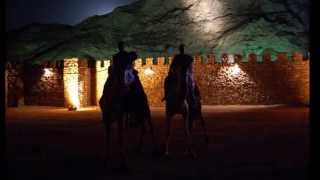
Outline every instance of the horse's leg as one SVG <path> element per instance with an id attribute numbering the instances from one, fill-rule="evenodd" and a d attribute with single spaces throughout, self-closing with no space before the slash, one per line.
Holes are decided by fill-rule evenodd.
<path id="1" fill-rule="evenodd" d="M 138 151 L 141 152 L 144 141 L 144 137 L 146 129 L 145 122 L 142 122 L 141 127 L 141 131 L 139 139 Z M 142 118 L 144 117 L 140 117 L 140 116 L 137 118 Z"/>
<path id="2" fill-rule="evenodd" d="M 119 115 L 117 116 L 118 120 L 117 118 L 118 126 L 118 139 L 119 145 L 121 156 L 121 166 L 127 167 L 126 166 L 126 154 L 124 145 L 124 141 L 123 134 L 124 136 L 123 129 L 124 123 L 126 116 L 122 115 Z"/>
<path id="3" fill-rule="evenodd" d="M 169 142 L 171 134 L 171 119 L 172 115 L 168 113 L 166 113 L 166 135 L 165 154 L 166 155 L 168 156 L 169 154 Z"/>
<path id="4" fill-rule="evenodd" d="M 102 119 L 105 130 L 105 136 L 106 134 L 105 140 L 106 146 L 105 163 L 106 167 L 109 167 L 110 163 L 111 155 L 111 145 L 110 141 L 111 129 L 111 120 L 112 122 L 110 115 L 108 117 L 106 113 L 102 111 Z"/>
<path id="5" fill-rule="evenodd" d="M 124 126 L 125 132 L 128 132 L 129 124 L 129 120 L 130 116 L 129 113 L 124 113 Z"/>
<path id="6" fill-rule="evenodd" d="M 106 157 L 108 161 L 110 157 L 110 151 L 111 153 L 110 148 L 110 132 L 111 126 L 110 128 L 111 124 L 109 123 L 108 122 L 105 126 L 106 138 Z"/>
<path id="7" fill-rule="evenodd" d="M 112 120 L 108 120 L 106 116 L 107 115 L 103 115 L 103 120 L 105 128 L 106 137 L 105 141 L 106 139 L 105 143 L 106 141 L 106 162 L 108 166 L 110 160 L 111 154 L 110 155 L 111 150 L 109 149 L 111 149 L 110 142 L 110 137 L 111 131 L 110 133 L 111 128 L 111 124 L 110 121 Z"/>
<path id="8" fill-rule="evenodd" d="M 189 129 L 190 131 L 189 124 L 190 126 L 189 121 L 189 113 L 188 106 L 186 105 L 184 105 L 182 113 L 183 118 L 184 122 L 184 130 L 185 138 L 187 139 L 185 139 L 187 146 L 186 152 L 188 152 L 190 148 L 189 137 L 190 133 Z"/>
<path id="9" fill-rule="evenodd" d="M 146 119 L 148 125 L 150 129 L 152 141 L 154 150 L 154 151 L 158 150 L 155 148 L 157 148 L 156 144 L 157 144 L 155 136 L 154 129 L 151 119 L 151 115 L 150 111 L 148 111 Z"/>
<path id="10" fill-rule="evenodd" d="M 206 124 L 202 116 L 202 114 L 199 119 L 200 119 L 200 122 L 204 133 L 205 139 L 205 141 L 208 145 L 209 141 L 209 138 L 207 132 Z"/>
<path id="11" fill-rule="evenodd" d="M 196 155 L 192 148 L 191 140 L 190 139 L 193 122 L 190 116 L 189 112 L 189 108 L 187 104 L 186 102 L 183 109 L 183 115 L 185 128 L 185 132 L 187 148 L 186 151 L 191 153 L 191 154 L 195 159 Z"/>

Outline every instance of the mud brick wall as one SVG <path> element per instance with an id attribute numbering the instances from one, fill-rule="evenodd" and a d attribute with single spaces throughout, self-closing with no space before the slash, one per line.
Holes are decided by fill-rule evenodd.
<path id="1" fill-rule="evenodd" d="M 6 102 L 8 107 L 12 107 L 23 106 L 24 104 L 24 92 L 23 73 L 23 64 L 9 63 L 7 64 L 6 65 L 6 82 L 5 80 L 6 86 Z"/>
<path id="2" fill-rule="evenodd" d="M 64 106 L 64 95 L 63 72 L 63 63 L 60 61 L 56 63 L 44 63 L 40 65 L 36 65 L 26 64 L 24 66 L 24 83 L 25 89 L 24 93 L 25 97 L 25 105 L 32 105 L 55 106 Z M 45 69 L 49 70 L 46 75 Z"/>

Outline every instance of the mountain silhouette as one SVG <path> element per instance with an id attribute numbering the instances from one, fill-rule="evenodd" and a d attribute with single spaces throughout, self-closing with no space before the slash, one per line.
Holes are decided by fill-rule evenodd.
<path id="1" fill-rule="evenodd" d="M 142 57 L 170 56 L 176 53 L 178 45 L 183 42 L 186 46 L 186 53 L 203 55 L 213 53 L 219 56 L 223 53 L 241 54 L 245 56 L 252 52 L 260 56 L 267 51 L 274 56 L 278 52 L 308 51 L 309 42 L 308 38 L 309 30 L 309 2 L 302 0 L 183 0 L 140 0 L 131 4 L 119 7 L 110 13 L 103 15 L 90 17 L 75 26 L 61 25 L 32 24 L 7 34 L 7 61 L 31 61 L 36 63 L 45 60 L 59 60 L 70 57 L 92 57 L 96 59 L 109 59 L 117 50 L 117 42 L 121 40 L 125 41 L 129 50 L 135 50 Z"/>

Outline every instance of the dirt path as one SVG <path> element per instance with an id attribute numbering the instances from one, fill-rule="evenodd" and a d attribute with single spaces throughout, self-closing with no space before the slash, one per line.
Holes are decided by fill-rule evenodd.
<path id="1" fill-rule="evenodd" d="M 174 128 L 173 139 L 171 143 L 172 154 L 170 159 L 157 155 L 152 154 L 150 137 L 146 137 L 146 144 L 141 155 L 132 151 L 138 139 L 136 129 L 131 129 L 127 136 L 130 153 L 129 156 L 131 173 L 117 172 L 118 148 L 113 137 L 113 168 L 110 172 L 104 168 L 104 152 L 105 148 L 103 127 L 101 122 L 99 109 L 93 107 L 74 112 L 68 112 L 65 108 L 38 107 L 9 108 L 6 114 L 7 120 L 7 148 L 8 170 L 9 179 L 130 179 L 176 179 L 180 178 L 189 179 L 247 179 L 282 179 L 306 179 L 306 169 L 309 158 L 309 125 L 308 121 L 309 109 L 305 107 L 251 106 L 203 106 L 203 114 L 208 126 L 210 141 L 208 147 L 204 142 L 199 124 L 195 123 L 193 142 L 200 157 L 195 161 L 184 155 L 184 137 L 182 120 L 180 116 L 175 117 L 173 126 Z M 161 148 L 164 137 L 164 108 L 152 108 L 152 115 L 159 143 Z M 113 131 L 115 135 L 116 127 Z"/>

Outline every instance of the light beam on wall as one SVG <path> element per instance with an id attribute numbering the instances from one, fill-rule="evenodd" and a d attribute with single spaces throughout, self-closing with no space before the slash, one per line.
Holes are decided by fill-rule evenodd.
<path id="1" fill-rule="evenodd" d="M 52 68 L 44 68 L 44 72 L 43 76 L 46 77 L 51 77 L 53 75 Z"/>
<path id="2" fill-rule="evenodd" d="M 67 108 L 68 106 L 69 110 L 75 110 L 80 108 L 79 88 L 79 77 L 78 60 L 77 58 L 73 58 L 71 59 L 65 59 L 64 62 L 64 77 L 65 95 L 67 103 Z"/>
<path id="3" fill-rule="evenodd" d="M 233 66 L 229 67 L 228 71 L 228 75 L 232 77 L 239 75 L 241 71 L 241 69 L 240 69 L 238 64 L 234 64 Z"/>
<path id="4" fill-rule="evenodd" d="M 150 76 L 154 75 L 156 73 L 151 69 L 153 68 L 149 67 L 145 69 L 144 72 L 145 75 Z"/>
<path id="5" fill-rule="evenodd" d="M 100 60 L 102 61 L 97 61 L 96 66 L 96 84 L 97 82 L 96 97 L 98 103 L 102 95 L 104 86 L 106 81 L 108 77 L 108 69 L 110 65 L 110 60 Z M 101 65 L 103 62 L 104 66 L 102 67 Z"/>
<path id="6" fill-rule="evenodd" d="M 228 54 L 228 63 L 231 64 L 235 63 L 235 59 L 233 54 Z"/>
<path id="7" fill-rule="evenodd" d="M 230 79 L 240 81 L 244 80 L 244 77 L 248 76 L 245 72 L 241 70 L 241 69 L 237 63 L 234 64 L 229 66 L 225 66 L 223 67 L 219 70 L 219 74 L 224 75 L 225 75 Z"/>

